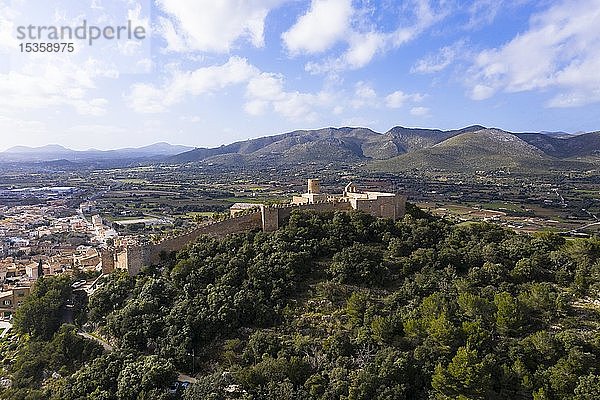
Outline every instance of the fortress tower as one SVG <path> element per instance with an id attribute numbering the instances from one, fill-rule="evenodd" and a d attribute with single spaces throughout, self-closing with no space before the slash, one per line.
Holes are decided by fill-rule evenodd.
<path id="1" fill-rule="evenodd" d="M 330 196 L 326 194 L 321 193 L 320 186 L 320 179 L 308 179 L 307 192 L 298 196 L 294 196 L 292 203 L 295 204 L 311 204 L 313 203 L 327 201 Z"/>
<path id="2" fill-rule="evenodd" d="M 308 194 L 320 194 L 320 179 L 308 179 Z"/>
<path id="3" fill-rule="evenodd" d="M 102 269 L 102 274 L 108 274 L 114 271 L 115 267 L 115 252 L 114 248 L 108 248 L 106 249 L 100 249 Z"/>

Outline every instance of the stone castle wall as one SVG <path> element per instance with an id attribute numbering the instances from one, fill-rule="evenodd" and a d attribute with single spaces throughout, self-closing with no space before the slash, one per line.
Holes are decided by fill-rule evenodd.
<path id="1" fill-rule="evenodd" d="M 391 196 L 380 197 L 376 199 L 355 199 L 351 200 L 354 209 L 364 212 L 368 214 L 383 218 L 390 218 L 395 220 L 404 216 L 405 212 L 406 197 L 398 195 L 393 197 Z"/>
<path id="2" fill-rule="evenodd" d="M 231 217 L 222 221 L 210 223 L 199 227 L 188 233 L 172 238 L 166 239 L 159 243 L 146 246 L 144 259 L 147 263 L 152 264 L 159 262 L 161 253 L 169 253 L 180 250 L 189 244 L 193 242 L 199 237 L 203 235 L 220 236 L 224 236 L 229 234 L 257 229 L 261 229 L 262 223 L 261 212 L 257 210 L 249 214 Z"/>
<path id="3" fill-rule="evenodd" d="M 263 208 L 262 212 L 263 216 L 263 231 L 270 232 L 277 230 L 290 216 L 293 210 L 312 210 L 318 212 L 343 211 L 351 211 L 352 207 L 350 203 L 346 201 L 325 201 L 307 204 L 289 204 L 272 206 Z"/>
<path id="4" fill-rule="evenodd" d="M 179 251 L 202 235 L 220 236 L 257 229 L 261 229 L 265 232 L 272 232 L 278 230 L 281 225 L 289 218 L 293 210 L 301 209 L 304 210 L 314 210 L 318 212 L 335 211 L 349 211 L 353 209 L 348 202 L 320 202 L 320 203 L 297 205 L 277 205 L 268 207 L 264 207 L 249 214 L 231 217 L 222 221 L 210 223 L 199 227 L 188 233 L 172 238 L 167 239 L 157 244 L 148 245 L 145 247 L 144 262 L 147 264 L 155 264 L 159 262 L 162 253 L 169 253 Z"/>
<path id="5" fill-rule="evenodd" d="M 142 267 L 145 263 L 145 258 L 144 256 L 146 249 L 145 247 L 139 245 L 135 246 L 129 245 L 124 248 L 123 250 L 116 253 L 116 259 L 114 262 L 114 269 L 120 269 L 126 271 L 130 275 L 137 275 Z M 104 271 L 104 259 L 103 261 L 103 273 Z"/>
<path id="6" fill-rule="evenodd" d="M 116 254 L 115 268 L 125 269 L 132 275 L 138 274 L 141 266 L 156 264 L 161 261 L 161 254 L 179 251 L 203 235 L 220 236 L 252 230 L 261 229 L 265 232 L 272 232 L 278 230 L 289 218 L 293 210 L 312 210 L 316 212 L 347 211 L 357 209 L 378 217 L 391 218 L 395 219 L 400 218 L 404 215 L 406 197 L 402 196 L 379 197 L 377 200 L 361 201 L 353 205 L 351 201 L 325 201 L 306 204 L 292 204 L 264 206 L 251 213 L 230 217 L 224 220 L 203 225 L 185 234 L 172 238 L 166 239 L 159 243 L 142 246 L 129 246 Z"/>
<path id="7" fill-rule="evenodd" d="M 100 250 L 102 266 L 102 273 L 104 274 L 108 274 L 115 270 L 115 256 L 114 249 L 103 249 L 101 250 Z"/>

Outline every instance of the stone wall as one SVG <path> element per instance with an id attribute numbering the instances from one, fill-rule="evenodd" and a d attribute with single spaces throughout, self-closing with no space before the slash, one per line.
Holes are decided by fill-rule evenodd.
<path id="1" fill-rule="evenodd" d="M 262 219 L 260 210 L 257 210 L 251 213 L 243 215 L 237 215 L 224 220 L 203 225 L 188 233 L 172 238 L 166 239 L 157 244 L 146 246 L 144 259 L 146 263 L 153 264 L 159 262 L 161 253 L 169 253 L 181 250 L 187 245 L 193 242 L 202 235 L 223 236 L 234 233 L 253 230 L 262 228 Z"/>
<path id="2" fill-rule="evenodd" d="M 127 245 L 123 250 L 116 252 L 116 260 L 114 263 L 114 268 L 119 269 L 126 271 L 129 275 L 133 276 L 138 274 L 141 268 L 145 264 L 145 254 L 147 249 L 142 246 Z"/>
<path id="3" fill-rule="evenodd" d="M 130 274 L 134 275 L 138 273 L 142 265 L 158 264 L 163 253 L 167 254 L 178 251 L 196 240 L 203 235 L 220 236 L 252 230 L 261 229 L 265 232 L 274 232 L 287 221 L 294 210 L 312 210 L 316 212 L 351 211 L 355 208 L 377 217 L 381 217 L 397 219 L 404 215 L 406 196 L 396 196 L 382 197 L 376 200 L 371 200 L 354 204 L 349 201 L 325 201 L 308 204 L 289 204 L 268 206 L 244 215 L 237 215 L 221 221 L 209 223 L 177 237 L 166 239 L 159 243 L 138 247 L 129 246 L 126 250 L 118 253 L 114 267 L 126 269 Z"/>
<path id="4" fill-rule="evenodd" d="M 115 259 L 114 261 L 115 256 L 114 249 L 101 249 L 100 252 L 101 256 L 102 268 L 102 273 L 104 274 L 108 274 L 115 270 Z"/>
<path id="5" fill-rule="evenodd" d="M 284 224 L 294 210 L 312 210 L 318 212 L 345 211 L 351 211 L 352 207 L 350 203 L 345 201 L 338 201 L 336 202 L 326 201 L 307 204 L 289 204 L 271 207 L 271 213 L 277 215 L 277 225 L 280 226 Z"/>
<path id="6" fill-rule="evenodd" d="M 376 199 L 352 199 L 351 201 L 353 208 L 371 215 L 382 218 L 390 218 L 395 220 L 404 216 L 405 210 L 406 196 L 397 195 L 395 196 L 383 196 Z"/>

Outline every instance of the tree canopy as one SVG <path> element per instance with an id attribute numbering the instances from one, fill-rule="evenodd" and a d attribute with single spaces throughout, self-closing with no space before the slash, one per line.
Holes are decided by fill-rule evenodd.
<path id="1" fill-rule="evenodd" d="M 115 274 L 89 299 L 89 319 L 116 349 L 105 354 L 86 353 L 86 362 L 69 358 L 51 365 L 72 364 L 57 377 L 35 376 L 33 369 L 17 363 L 9 368 L 13 377 L 32 377 L 31 387 L 45 399 L 148 399 L 152 398 L 219 399 L 349 399 L 597 399 L 600 388 L 597 366 L 600 355 L 599 307 L 595 301 L 600 290 L 600 238 L 569 240 L 552 233 L 519 234 L 488 223 L 452 224 L 411 207 L 401 221 L 379 219 L 360 213 L 292 213 L 289 222 L 275 233 L 250 232 L 219 239 L 206 237 L 134 278 Z M 29 313 L 37 308 L 51 316 L 63 305 L 61 292 L 43 282 L 28 306 L 22 312 L 19 331 L 38 338 L 41 347 L 57 340 L 57 326 L 40 322 Z M 179 372 L 195 375 L 198 381 L 186 390 L 168 390 Z M 48 310 L 34 299 L 51 299 Z"/>

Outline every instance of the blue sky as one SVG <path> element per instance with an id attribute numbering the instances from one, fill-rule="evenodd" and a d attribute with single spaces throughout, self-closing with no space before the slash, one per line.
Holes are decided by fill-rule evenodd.
<path id="1" fill-rule="evenodd" d="M 45 3 L 20 0 L 0 0 L 0 150 L 16 145 L 39 146 L 55 142 L 76 149 L 140 146 L 160 141 L 198 146 L 211 146 L 293 130 L 335 126 L 366 126 L 383 133 L 395 125 L 449 129 L 479 124 L 517 131 L 591 131 L 600 129 L 600 0 L 554 1 L 500 0 L 354 0 L 61 0 Z M 101 27 L 132 23 L 148 30 L 145 40 L 98 40 L 91 46 L 76 39 L 74 53 L 21 54 L 16 27 L 31 25 L 79 26 L 82 20 Z"/>

